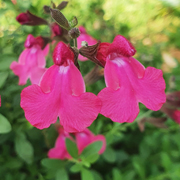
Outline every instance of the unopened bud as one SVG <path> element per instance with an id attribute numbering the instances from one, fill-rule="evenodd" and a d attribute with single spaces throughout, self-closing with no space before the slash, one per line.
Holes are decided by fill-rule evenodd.
<path id="1" fill-rule="evenodd" d="M 78 28 L 72 28 L 71 31 L 70 29 L 68 33 L 71 38 L 74 39 L 78 37 L 79 37 L 80 33 L 80 32 Z"/>
<path id="2" fill-rule="evenodd" d="M 50 7 L 45 5 L 43 8 L 45 13 L 48 14 L 50 14 Z"/>
<path id="3" fill-rule="evenodd" d="M 57 7 L 57 9 L 61 10 L 65 8 L 67 6 L 68 2 L 66 1 L 62 1 Z"/>
<path id="4" fill-rule="evenodd" d="M 52 9 L 50 8 L 52 18 L 62 27 L 68 30 L 72 29 L 71 28 L 68 21 L 62 13 L 57 9 Z"/>
<path id="5" fill-rule="evenodd" d="M 46 20 L 35 15 L 34 15 L 28 11 L 26 13 L 22 13 L 17 16 L 16 19 L 21 25 L 31 25 L 29 26 L 41 25 L 48 24 L 48 22 Z"/>

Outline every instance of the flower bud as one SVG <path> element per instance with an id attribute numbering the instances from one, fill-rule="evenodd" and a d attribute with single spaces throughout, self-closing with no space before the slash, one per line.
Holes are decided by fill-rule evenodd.
<path id="1" fill-rule="evenodd" d="M 16 19 L 21 25 L 29 23 L 31 20 L 27 13 L 20 13 L 16 18 Z"/>
<path id="2" fill-rule="evenodd" d="M 50 8 L 52 18 L 62 27 L 68 30 L 72 29 L 71 28 L 68 21 L 62 13 L 57 9 L 52 9 Z"/>
<path id="3" fill-rule="evenodd" d="M 39 17 L 34 15 L 28 11 L 25 13 L 20 13 L 16 18 L 17 21 L 22 25 L 31 25 L 29 26 L 41 25 L 48 24 L 47 21 L 42 18 Z"/>
<path id="4" fill-rule="evenodd" d="M 65 8 L 67 6 L 68 2 L 69 1 L 62 1 L 57 7 L 57 9 L 61 10 Z"/>
<path id="5" fill-rule="evenodd" d="M 70 29 L 68 33 L 71 38 L 74 39 L 78 37 L 79 37 L 80 33 L 80 32 L 78 28 L 72 28 L 71 31 Z"/>
<path id="6" fill-rule="evenodd" d="M 48 14 L 50 14 L 50 7 L 45 5 L 43 8 L 45 13 Z"/>

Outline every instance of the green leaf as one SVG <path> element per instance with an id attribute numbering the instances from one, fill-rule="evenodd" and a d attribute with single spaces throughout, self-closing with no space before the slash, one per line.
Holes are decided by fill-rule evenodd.
<path id="1" fill-rule="evenodd" d="M 97 141 L 93 143 L 86 147 L 81 154 L 81 156 L 87 157 L 93 154 L 97 154 L 101 148 L 103 144 L 103 142 L 101 141 Z"/>
<path id="2" fill-rule="evenodd" d="M 161 155 L 161 159 L 162 165 L 165 169 L 167 172 L 171 169 L 172 163 L 170 158 L 168 154 L 164 152 L 162 152 Z"/>
<path id="3" fill-rule="evenodd" d="M 15 149 L 19 157 L 23 159 L 26 163 L 31 164 L 33 160 L 33 155 L 34 151 L 32 146 L 30 142 L 26 139 L 26 136 L 22 133 L 17 133 L 16 137 L 15 138 Z"/>
<path id="4" fill-rule="evenodd" d="M 58 159 L 50 159 L 46 158 L 41 160 L 41 164 L 45 167 L 49 169 L 52 169 L 57 170 L 62 168 L 63 166 L 64 168 L 64 162 Z"/>
<path id="5" fill-rule="evenodd" d="M 101 174 L 94 170 L 91 170 L 91 172 L 94 178 L 94 180 L 103 180 L 102 176 L 101 175 Z"/>
<path id="6" fill-rule="evenodd" d="M 115 168 L 112 170 L 113 180 L 122 180 L 122 176 L 119 169 Z"/>
<path id="7" fill-rule="evenodd" d="M 114 163 L 116 160 L 116 154 L 114 150 L 110 147 L 107 147 L 105 151 L 102 156 L 103 156 L 106 161 L 112 163 Z"/>
<path id="8" fill-rule="evenodd" d="M 91 154 L 85 158 L 83 159 L 86 161 L 90 163 L 93 163 L 97 161 L 99 157 L 99 154 L 97 153 L 95 154 Z"/>
<path id="9" fill-rule="evenodd" d="M 72 141 L 68 138 L 66 138 L 66 147 L 69 153 L 72 157 L 76 159 L 78 156 L 78 149 L 76 143 Z"/>
<path id="10" fill-rule="evenodd" d="M 8 76 L 8 72 L 0 72 L 0 78 L 1 76 L 0 81 L 0 88 L 3 86 Z"/>
<path id="11" fill-rule="evenodd" d="M 0 116 L 0 133 L 7 133 L 11 131 L 11 125 L 7 119 L 8 118 L 4 117 L 1 113 Z"/>
<path id="12" fill-rule="evenodd" d="M 61 170 L 60 168 L 56 174 L 56 176 L 55 180 L 62 180 L 60 179 L 65 180 L 69 180 L 69 178 L 67 173 L 65 169 L 63 167 Z"/>
<path id="13" fill-rule="evenodd" d="M 94 180 L 93 174 L 91 173 L 92 172 L 87 169 L 83 168 L 81 171 L 81 180 Z"/>
<path id="14" fill-rule="evenodd" d="M 74 164 L 70 169 L 70 171 L 75 173 L 81 171 L 82 167 L 82 165 L 80 164 Z"/>

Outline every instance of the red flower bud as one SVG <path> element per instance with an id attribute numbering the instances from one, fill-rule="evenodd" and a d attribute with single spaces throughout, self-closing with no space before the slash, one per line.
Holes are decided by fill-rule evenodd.
<path id="1" fill-rule="evenodd" d="M 31 20 L 27 13 L 20 13 L 16 18 L 16 19 L 21 25 L 29 23 Z"/>
<path id="2" fill-rule="evenodd" d="M 42 18 L 38 17 L 39 16 L 34 15 L 28 11 L 25 13 L 20 13 L 16 18 L 17 21 L 22 25 L 31 25 L 29 26 L 41 25 L 48 24 L 48 22 Z"/>

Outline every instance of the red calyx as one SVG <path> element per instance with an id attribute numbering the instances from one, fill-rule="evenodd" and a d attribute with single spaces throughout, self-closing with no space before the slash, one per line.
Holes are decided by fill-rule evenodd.
<path id="1" fill-rule="evenodd" d="M 102 65 L 105 65 L 106 61 L 107 53 L 109 48 L 111 44 L 109 43 L 103 42 L 105 43 L 100 43 L 99 47 L 98 48 L 97 55 L 96 53 L 96 58 L 100 61 Z"/>

